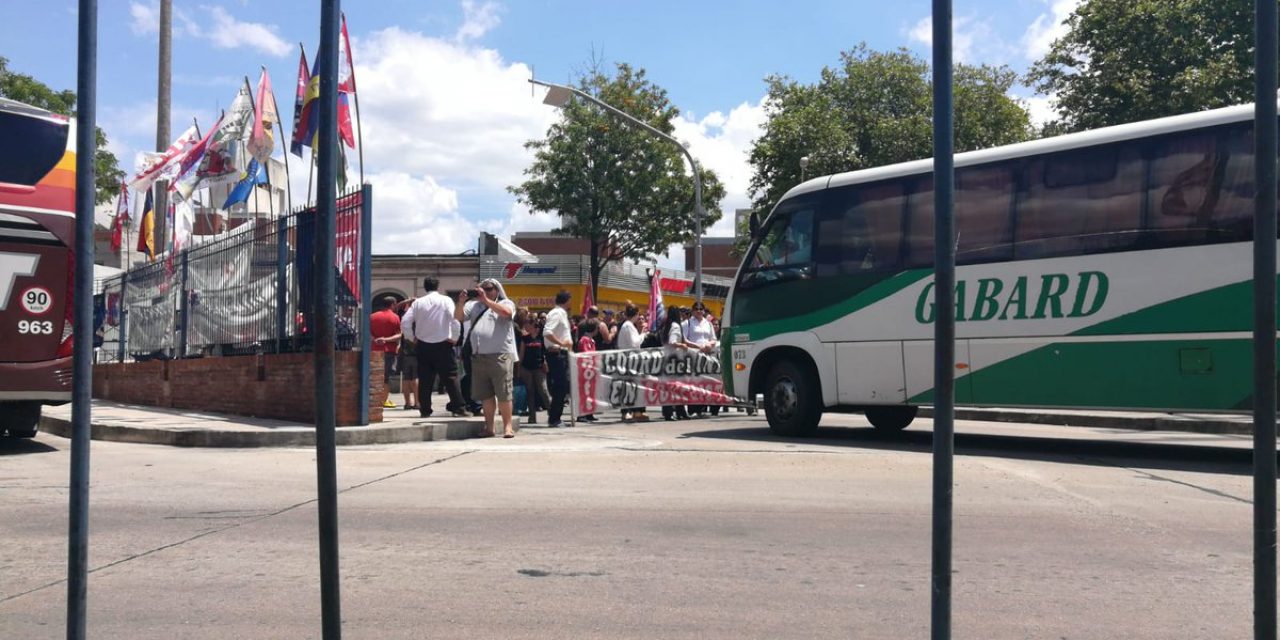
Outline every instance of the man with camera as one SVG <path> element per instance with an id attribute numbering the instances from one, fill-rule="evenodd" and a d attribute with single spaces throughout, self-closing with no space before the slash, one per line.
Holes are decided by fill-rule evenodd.
<path id="1" fill-rule="evenodd" d="M 472 397 L 482 403 L 485 426 L 484 437 L 495 436 L 495 412 L 501 415 L 505 438 L 514 437 L 513 412 L 513 367 L 517 354 L 513 321 L 516 309 L 514 302 L 507 298 L 500 283 L 493 279 L 486 279 L 479 286 L 475 304 L 468 310 L 464 308 L 467 294 L 460 294 L 455 309 L 455 318 L 468 328 L 467 337 L 472 353 Z"/>

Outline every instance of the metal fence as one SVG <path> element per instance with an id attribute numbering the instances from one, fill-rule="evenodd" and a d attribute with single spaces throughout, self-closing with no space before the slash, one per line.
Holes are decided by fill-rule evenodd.
<path id="1" fill-rule="evenodd" d="M 211 238 L 103 281 L 98 299 L 100 336 L 99 361 L 115 361 L 310 351 L 314 322 L 313 267 L 315 241 L 314 208 L 304 208 L 273 220 L 251 219 L 227 235 Z M 360 267 L 362 260 L 361 217 L 367 213 L 367 190 L 354 190 L 339 197 L 337 222 L 338 238 L 336 312 L 336 342 L 339 350 L 360 349 L 359 332 L 365 311 L 361 308 Z"/>

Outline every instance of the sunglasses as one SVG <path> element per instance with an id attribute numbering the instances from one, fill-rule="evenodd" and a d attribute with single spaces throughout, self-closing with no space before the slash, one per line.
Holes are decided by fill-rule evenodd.
<path id="1" fill-rule="evenodd" d="M 496 289 L 495 287 L 491 286 L 482 287 L 482 290 L 487 291 L 495 291 Z"/>

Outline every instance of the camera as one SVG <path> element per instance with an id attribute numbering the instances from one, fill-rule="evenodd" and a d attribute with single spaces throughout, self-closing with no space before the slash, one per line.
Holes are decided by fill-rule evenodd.
<path id="1" fill-rule="evenodd" d="M 476 288 L 468 288 L 465 293 L 466 293 L 466 297 L 470 299 L 474 299 L 479 297 L 479 290 Z"/>

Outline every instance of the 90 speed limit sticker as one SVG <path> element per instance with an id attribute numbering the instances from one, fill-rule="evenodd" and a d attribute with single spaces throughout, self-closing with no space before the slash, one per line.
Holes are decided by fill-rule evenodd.
<path id="1" fill-rule="evenodd" d="M 52 306 L 52 296 L 48 290 L 40 287 L 32 287 L 23 292 L 21 299 L 22 306 L 28 313 L 35 314 L 42 314 L 49 310 Z"/>

